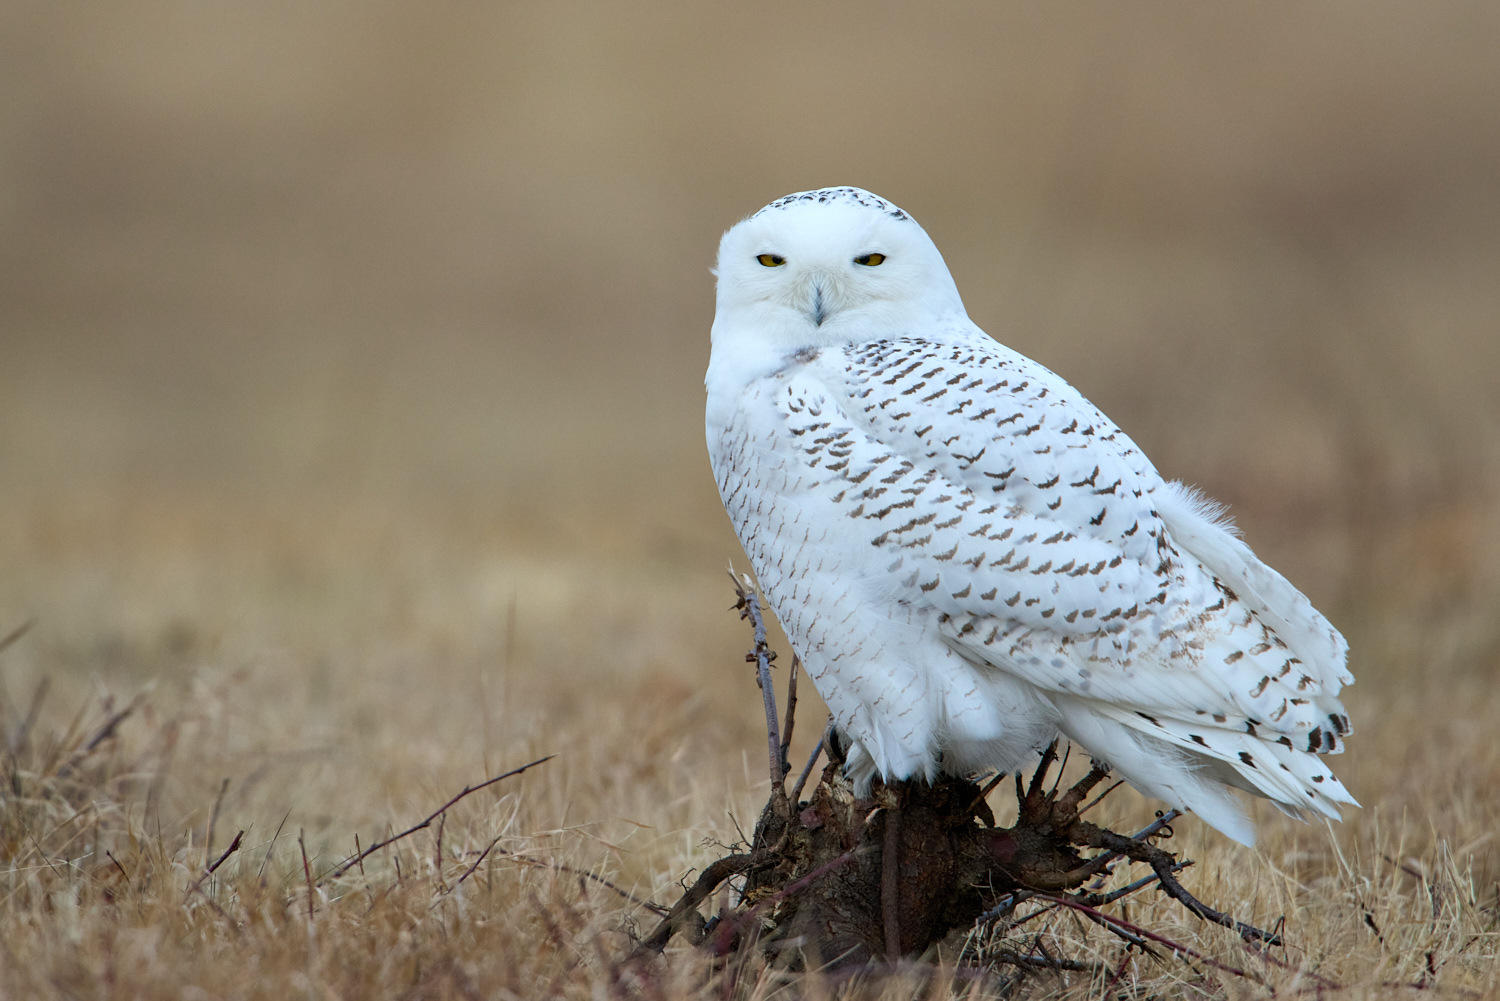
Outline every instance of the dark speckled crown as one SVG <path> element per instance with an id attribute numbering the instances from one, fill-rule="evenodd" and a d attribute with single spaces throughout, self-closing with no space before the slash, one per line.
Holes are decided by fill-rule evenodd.
<path id="1" fill-rule="evenodd" d="M 784 196 L 770 203 L 753 215 L 752 219 L 772 210 L 785 208 L 795 204 L 807 202 L 822 204 L 848 203 L 878 210 L 897 220 L 915 221 L 900 208 L 865 190 L 853 187 L 835 187 L 795 193 Z"/>

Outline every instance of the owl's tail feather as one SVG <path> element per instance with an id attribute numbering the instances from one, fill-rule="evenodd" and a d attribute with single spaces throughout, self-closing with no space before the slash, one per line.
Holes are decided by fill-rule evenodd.
<path id="1" fill-rule="evenodd" d="M 1142 793 L 1165 801 L 1175 807 L 1192 811 L 1213 828 L 1247 846 L 1254 846 L 1255 829 L 1228 788 L 1194 762 L 1188 753 L 1100 713 L 1093 701 L 1055 696 L 1063 733 L 1097 759 L 1107 762 L 1112 770 Z"/>
<path id="2" fill-rule="evenodd" d="M 1063 719 L 1062 730 L 1092 753 L 1103 759 L 1140 791 L 1199 814 L 1211 826 L 1248 845 L 1253 843 L 1254 831 L 1226 787 L 1233 787 L 1270 800 L 1284 812 L 1304 820 L 1318 814 L 1339 820 L 1338 804 L 1359 805 L 1318 756 L 1248 733 L 1160 717 L 1148 717 L 1090 699 L 1054 698 Z"/>

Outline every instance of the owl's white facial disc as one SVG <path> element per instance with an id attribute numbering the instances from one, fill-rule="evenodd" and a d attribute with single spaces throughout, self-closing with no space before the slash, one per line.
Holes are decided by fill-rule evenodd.
<path id="1" fill-rule="evenodd" d="M 925 232 L 906 212 L 859 188 L 832 188 L 794 194 L 779 199 L 727 231 L 721 242 L 716 271 L 718 282 L 714 344 L 751 339 L 759 346 L 787 351 L 908 334 L 942 318 L 965 317 L 963 305 L 940 253 Z"/>

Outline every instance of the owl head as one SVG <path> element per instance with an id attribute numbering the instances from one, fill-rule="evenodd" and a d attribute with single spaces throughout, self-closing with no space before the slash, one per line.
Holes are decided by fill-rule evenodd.
<path id="1" fill-rule="evenodd" d="M 934 321 L 965 316 L 963 304 L 941 254 L 923 229 L 903 210 L 862 188 L 838 187 L 797 193 L 778 199 L 724 233 L 715 271 L 718 281 L 714 340 L 751 338 L 777 348 L 796 349 L 895 336 L 930 328 Z"/>

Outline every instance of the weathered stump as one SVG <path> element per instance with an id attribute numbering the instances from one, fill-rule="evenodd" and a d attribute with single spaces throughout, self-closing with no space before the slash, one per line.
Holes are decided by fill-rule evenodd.
<path id="1" fill-rule="evenodd" d="M 1117 834 L 1081 819 L 1085 798 L 1109 773 L 1099 761 L 1069 789 L 1045 788 L 1056 757 L 1056 743 L 1045 749 L 1028 785 L 1015 776 L 1018 816 L 1013 827 L 999 828 L 985 798 L 999 779 L 982 789 L 969 779 L 950 777 L 934 782 L 877 783 L 861 798 L 843 773 L 843 757 L 830 727 L 820 747 L 830 758 L 807 801 L 799 796 L 817 753 L 789 797 L 785 789 L 795 704 L 796 662 L 790 672 L 785 729 L 780 728 L 770 673 L 772 659 L 757 598 L 748 580 L 733 576 L 742 617 L 752 620 L 756 643 L 749 655 L 765 700 L 771 791 L 748 851 L 723 857 L 705 869 L 640 946 L 657 953 L 680 931 L 718 957 L 743 956 L 755 949 L 783 968 L 851 969 L 922 956 L 956 961 L 968 936 L 981 922 L 1007 915 L 1017 903 L 1035 896 L 1081 912 L 1134 947 L 1150 948 L 1137 928 L 1096 909 L 1153 883 L 1200 918 L 1233 929 L 1245 938 L 1279 945 L 1279 938 L 1199 903 L 1174 877 L 1185 864 L 1147 839 L 1169 836 L 1173 810 L 1131 837 Z M 1124 860 L 1148 864 L 1153 874 L 1111 893 L 1078 889 Z M 698 909 L 727 881 L 742 876 L 738 902 L 706 921 Z M 1054 957 L 1016 956 L 1008 962 L 1051 969 L 1085 969 L 1088 965 Z M 1100 850 L 1086 859 L 1079 848 Z"/>
<path id="2" fill-rule="evenodd" d="M 740 949 L 750 936 L 782 963 L 843 966 L 924 954 L 957 933 L 966 934 L 978 918 L 1008 894 L 1046 884 L 1055 889 L 1075 888 L 1093 874 L 1070 841 L 1081 799 L 1106 773 L 1098 769 L 1061 796 L 1040 791 L 1041 768 L 1014 828 L 999 828 L 978 784 L 959 778 L 885 785 L 877 781 L 867 798 L 857 798 L 837 759 L 829 764 L 809 799 L 794 808 L 774 791 L 758 822 L 751 854 L 759 859 L 748 870 L 741 900 L 756 912 L 753 919 L 717 936 L 716 951 Z"/>

